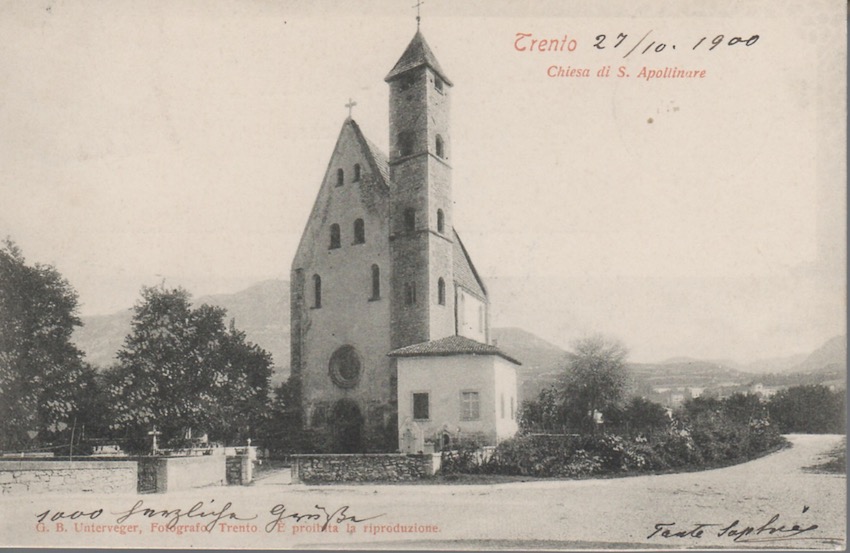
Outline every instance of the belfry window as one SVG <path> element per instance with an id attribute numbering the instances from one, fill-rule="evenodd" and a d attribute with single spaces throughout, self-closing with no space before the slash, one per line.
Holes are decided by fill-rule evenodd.
<path id="1" fill-rule="evenodd" d="M 313 276 L 314 297 L 314 301 L 313 308 L 321 308 L 322 298 L 322 288 L 321 277 L 317 274 Z"/>
<path id="2" fill-rule="evenodd" d="M 336 186 L 343 186 L 344 182 L 344 170 L 341 168 L 337 170 L 337 181 Z"/>
<path id="3" fill-rule="evenodd" d="M 410 131 L 404 131 L 398 134 L 398 148 L 400 156 L 408 156 L 413 154 L 414 140 L 414 134 Z"/>
<path id="4" fill-rule="evenodd" d="M 355 182 L 359 182 L 361 178 L 361 168 L 360 164 L 355 164 L 354 167 L 354 172 L 353 181 Z"/>
<path id="5" fill-rule="evenodd" d="M 436 135 L 435 144 L 436 156 L 442 159 L 446 158 L 445 157 L 444 144 L 442 137 L 440 135 Z"/>
<path id="6" fill-rule="evenodd" d="M 380 299 L 380 270 L 377 264 L 373 264 L 371 268 L 371 285 L 372 291 L 371 300 L 376 300 Z"/>
<path id="7" fill-rule="evenodd" d="M 361 244 L 365 243 L 365 228 L 363 219 L 356 219 L 354 223 L 354 244 Z"/>
<path id="8" fill-rule="evenodd" d="M 444 232 L 444 214 L 442 210 L 438 208 L 437 213 L 437 230 L 440 234 Z"/>
<path id="9" fill-rule="evenodd" d="M 446 297 L 445 282 L 442 277 L 438 279 L 438 302 L 441 306 L 446 304 Z"/>
<path id="10" fill-rule="evenodd" d="M 439 76 L 435 75 L 434 81 L 434 85 L 436 90 L 442 93 L 444 88 L 443 85 L 443 81 Z"/>
<path id="11" fill-rule="evenodd" d="M 406 283 L 405 286 L 405 305 L 412 305 L 416 304 L 416 290 L 415 283 Z"/>
<path id="12" fill-rule="evenodd" d="M 406 232 L 411 232 L 415 231 L 416 226 L 416 222 L 415 209 L 411 208 L 404 209 L 404 228 Z"/>
<path id="13" fill-rule="evenodd" d="M 340 228 L 338 224 L 332 224 L 330 227 L 330 240 L 329 249 L 336 249 L 341 247 Z"/>

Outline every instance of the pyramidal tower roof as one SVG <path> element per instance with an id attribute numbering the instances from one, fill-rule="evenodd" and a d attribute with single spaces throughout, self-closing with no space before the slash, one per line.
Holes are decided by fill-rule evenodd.
<path id="1" fill-rule="evenodd" d="M 417 29 L 416 33 L 402 55 L 388 75 L 385 78 L 386 83 L 394 80 L 403 74 L 413 69 L 423 66 L 429 67 L 441 77 L 448 85 L 452 86 L 452 82 L 448 79 L 430 48 L 421 32 Z"/>

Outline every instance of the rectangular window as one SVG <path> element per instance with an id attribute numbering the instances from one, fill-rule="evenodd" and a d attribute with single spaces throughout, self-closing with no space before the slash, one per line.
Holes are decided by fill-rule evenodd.
<path id="1" fill-rule="evenodd" d="M 429 393 L 413 393 L 413 416 L 414 420 L 429 420 Z"/>
<path id="2" fill-rule="evenodd" d="M 416 290 L 415 283 L 407 283 L 405 286 L 405 301 L 406 305 L 412 305 L 416 304 Z"/>
<path id="3" fill-rule="evenodd" d="M 469 391 L 467 392 L 462 392 L 462 396 L 461 401 L 462 401 L 461 410 L 462 420 L 480 420 L 480 412 L 479 393 L 476 391 Z"/>
<path id="4" fill-rule="evenodd" d="M 503 420 L 505 417 L 505 399 L 504 394 L 500 394 L 500 416 Z"/>
<path id="5" fill-rule="evenodd" d="M 511 420 L 515 420 L 515 406 L 514 399 L 512 396 L 510 399 L 510 412 Z"/>
<path id="6" fill-rule="evenodd" d="M 484 308 L 483 306 L 479 306 L 479 332 L 483 332 L 484 330 L 484 323 L 485 319 Z"/>

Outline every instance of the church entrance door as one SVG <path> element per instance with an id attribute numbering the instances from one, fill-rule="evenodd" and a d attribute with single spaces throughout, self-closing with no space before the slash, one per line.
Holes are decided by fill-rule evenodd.
<path id="1" fill-rule="evenodd" d="M 332 415 L 333 437 L 333 450 L 337 453 L 356 453 L 363 452 L 363 417 L 358 406 L 352 399 L 341 399 L 334 404 Z"/>

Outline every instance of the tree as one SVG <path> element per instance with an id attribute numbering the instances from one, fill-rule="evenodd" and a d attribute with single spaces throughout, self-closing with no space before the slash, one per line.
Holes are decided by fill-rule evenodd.
<path id="1" fill-rule="evenodd" d="M 290 376 L 288 380 L 282 383 L 274 389 L 274 397 L 271 403 L 270 416 L 266 419 L 264 428 L 261 438 L 265 446 L 269 448 L 275 456 L 303 452 L 308 448 L 309 436 L 304 432 L 301 407 L 299 379 Z"/>
<path id="2" fill-rule="evenodd" d="M 82 417 L 81 400 L 90 390 L 92 371 L 83 360 L 83 354 L 71 341 L 72 331 L 82 323 L 77 315 L 77 293 L 53 266 L 39 264 L 27 265 L 21 251 L 9 238 L 0 244 L 0 421 L 0 449 L 14 449 L 27 447 L 50 441 L 75 428 L 75 420 Z"/>
<path id="3" fill-rule="evenodd" d="M 594 428 L 593 412 L 602 412 L 619 405 L 625 396 L 628 379 L 625 364 L 627 351 L 621 343 L 615 340 L 598 335 L 574 342 L 574 354 L 570 360 L 563 381 L 563 387 L 566 416 L 574 424 L 587 428 Z"/>
<path id="4" fill-rule="evenodd" d="M 844 390 L 832 391 L 827 387 L 822 385 L 803 385 L 781 390 L 771 398 L 768 406 L 772 420 L 776 422 L 781 433 L 845 433 L 846 424 L 845 395 Z"/>
<path id="5" fill-rule="evenodd" d="M 118 364 L 108 375 L 109 392 L 115 399 L 113 428 L 123 429 L 130 449 L 141 450 L 146 442 L 147 433 L 155 426 L 162 434 L 162 444 L 179 445 L 187 430 L 209 433 L 212 439 L 231 442 L 251 437 L 262 423 L 268 409 L 269 381 L 272 369 L 271 355 L 247 341 L 244 333 L 225 325 L 226 310 L 208 305 L 192 308 L 189 293 L 182 289 L 142 288 L 142 301 L 135 306 L 131 331 L 118 355 Z"/>

